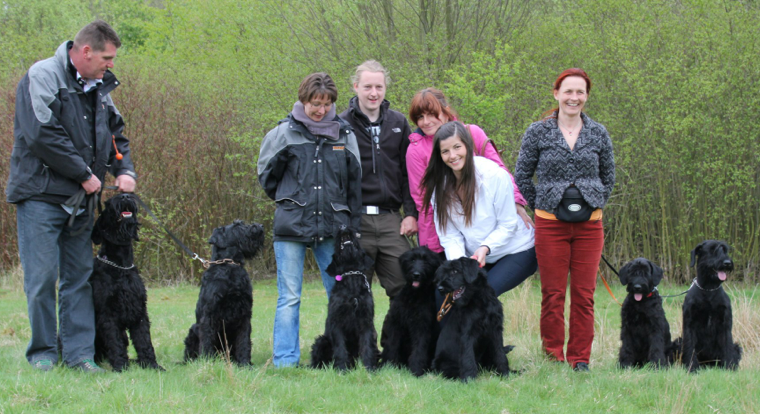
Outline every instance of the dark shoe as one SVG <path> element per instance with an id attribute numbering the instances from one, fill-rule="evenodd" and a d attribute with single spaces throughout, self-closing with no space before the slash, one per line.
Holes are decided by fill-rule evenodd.
<path id="1" fill-rule="evenodd" d="M 42 359 L 35 361 L 32 365 L 32 367 L 40 371 L 46 372 L 49 371 L 53 370 L 54 366 L 52 360 L 48 359 Z"/>
<path id="2" fill-rule="evenodd" d="M 79 369 L 86 373 L 94 374 L 101 373 L 105 373 L 106 371 L 98 366 L 92 359 L 85 359 L 71 367 L 77 369 Z"/>
<path id="3" fill-rule="evenodd" d="M 588 364 L 584 362 L 578 362 L 573 369 L 574 371 L 581 372 L 590 372 L 590 370 Z"/>

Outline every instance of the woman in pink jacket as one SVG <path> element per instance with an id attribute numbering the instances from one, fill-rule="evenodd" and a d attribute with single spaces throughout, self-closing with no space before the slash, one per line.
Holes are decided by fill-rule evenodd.
<path id="1" fill-rule="evenodd" d="M 423 209 L 424 196 L 420 183 L 428 165 L 433 147 L 433 139 L 435 134 L 442 125 L 450 121 L 458 120 L 456 114 L 448 104 L 444 95 L 441 91 L 433 88 L 428 88 L 420 91 L 414 96 L 409 111 L 410 119 L 419 128 L 409 136 L 410 143 L 406 155 L 406 161 L 410 191 L 419 212 L 418 223 L 419 245 L 425 245 L 432 250 L 439 253 L 443 251 L 436 232 L 432 211 Z M 482 129 L 476 125 L 470 123 L 467 127 L 473 139 L 475 154 L 492 160 L 509 173 L 508 169 L 504 165 L 493 145 L 484 145 L 488 138 Z M 528 228 L 533 227 L 533 222 L 526 212 L 524 207 L 527 203 L 515 184 L 513 175 L 509 174 L 514 186 L 514 195 L 517 212 Z"/>

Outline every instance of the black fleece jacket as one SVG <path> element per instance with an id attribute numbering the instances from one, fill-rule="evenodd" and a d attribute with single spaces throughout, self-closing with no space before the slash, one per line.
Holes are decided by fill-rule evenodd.
<path id="1" fill-rule="evenodd" d="M 417 217 L 417 210 L 409 190 L 409 184 L 406 166 L 406 153 L 409 143 L 408 137 L 412 132 L 404 115 L 397 111 L 389 109 L 390 103 L 385 99 L 381 105 L 379 118 L 374 124 L 379 126 L 380 131 L 377 142 L 373 142 L 369 119 L 359 108 L 358 99 L 355 95 L 349 102 L 349 108 L 338 116 L 353 126 L 361 156 L 362 176 L 362 204 L 398 211 L 403 206 L 404 216 L 410 216 Z"/>

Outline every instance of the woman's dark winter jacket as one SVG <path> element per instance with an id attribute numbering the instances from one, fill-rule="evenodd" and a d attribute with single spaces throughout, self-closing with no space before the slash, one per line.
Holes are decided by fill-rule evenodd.
<path id="1" fill-rule="evenodd" d="M 18 203 L 28 199 L 56 203 L 63 203 L 82 188 L 81 184 L 93 174 L 103 183 L 107 171 L 116 176 L 127 174 L 136 177 L 131 159 L 128 139 L 122 135 L 124 123 L 109 94 L 120 84 L 110 70 L 106 72 L 100 85 L 86 93 L 76 79 L 76 71 L 71 64 L 68 52 L 74 42 L 64 42 L 57 50 L 54 57 L 35 63 L 18 85 L 14 126 L 14 145 L 11 157 L 11 169 L 6 192 L 7 202 Z M 123 156 L 121 160 L 115 160 L 114 142 Z"/>
<path id="2" fill-rule="evenodd" d="M 565 190 L 572 184 L 578 188 L 586 202 L 593 208 L 602 208 L 606 205 L 615 183 L 615 167 L 612 143 L 605 127 L 582 113 L 583 126 L 573 150 L 570 149 L 558 126 L 556 118 L 550 118 L 531 124 L 525 132 L 517 162 L 515 178 L 519 188 L 531 207 L 553 213 L 563 196 Z M 538 180 L 536 185 L 533 181 L 534 172 Z"/>
<path id="3" fill-rule="evenodd" d="M 337 116 L 335 118 L 341 125 L 338 139 L 311 134 L 303 124 L 294 119 L 291 114 L 263 138 L 258 163 L 258 179 L 267 195 L 276 202 L 273 233 L 275 241 L 287 241 L 306 242 L 321 241 L 334 235 L 341 225 L 349 225 L 358 231 L 361 217 L 361 164 L 356 139 L 349 125 Z"/>

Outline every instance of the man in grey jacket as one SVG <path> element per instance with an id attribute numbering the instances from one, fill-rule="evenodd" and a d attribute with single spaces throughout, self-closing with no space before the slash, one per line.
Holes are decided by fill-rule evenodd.
<path id="1" fill-rule="evenodd" d="M 82 28 L 73 41 L 64 42 L 57 50 L 54 57 L 35 63 L 20 82 L 17 89 L 11 169 L 6 192 L 7 201 L 16 205 L 19 253 L 24 273 L 24 289 L 27 297 L 31 337 L 26 353 L 27 360 L 34 368 L 44 371 L 53 370 L 60 352 L 66 365 L 91 373 L 104 372 L 93 362 L 95 327 L 92 293 L 89 283 L 93 262 L 91 238 L 93 215 L 91 200 L 100 190 L 107 170 L 116 177 L 115 184 L 121 192 L 134 192 L 136 175 L 131 159 L 128 140 L 122 134 L 124 123 L 109 94 L 119 83 L 110 71 L 121 43 L 117 34 L 107 23 L 98 20 Z M 56 284 L 58 280 L 59 314 L 56 318 Z M 63 348 L 58 350 L 58 337 Z"/>

